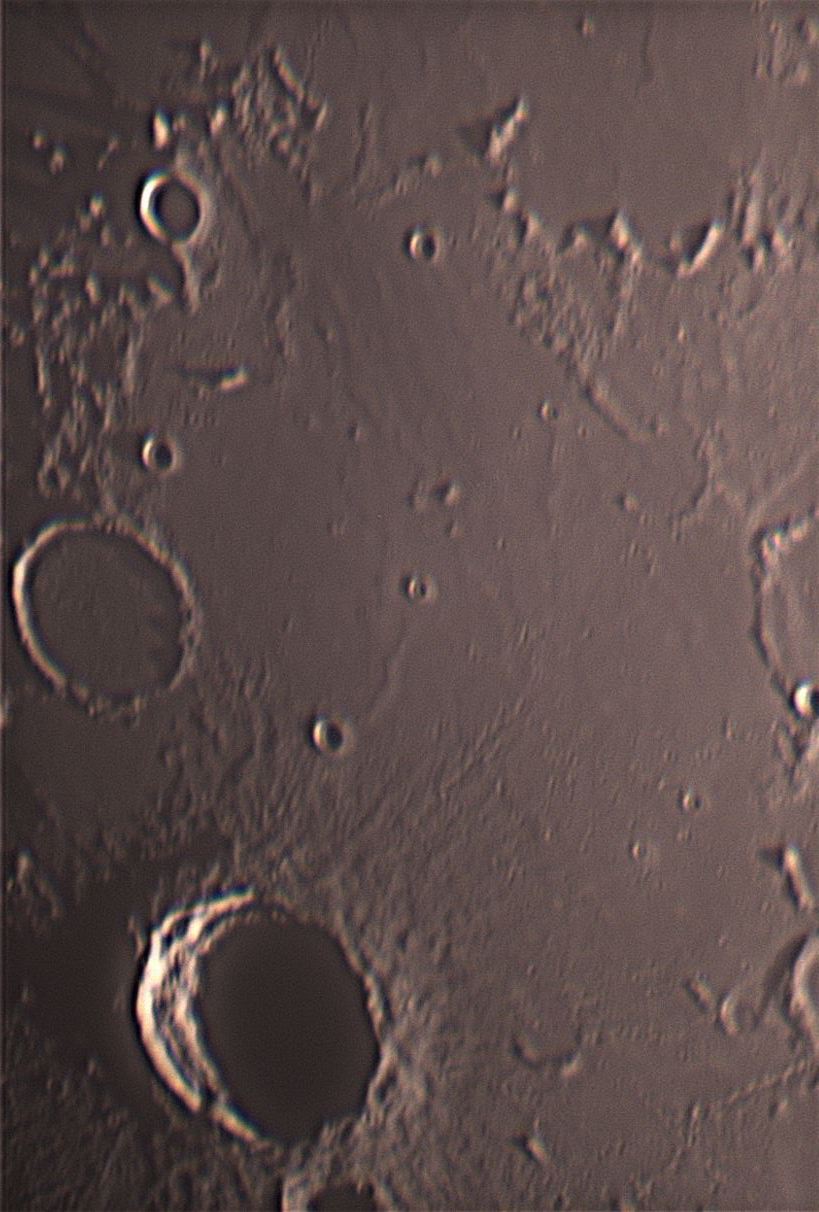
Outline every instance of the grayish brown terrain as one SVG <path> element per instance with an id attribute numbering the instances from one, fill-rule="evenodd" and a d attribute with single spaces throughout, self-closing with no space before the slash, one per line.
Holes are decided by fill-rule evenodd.
<path id="1" fill-rule="evenodd" d="M 5 554 L 4 677 L 4 1206 L 10 1209 L 819 1209 L 819 6 L 807 4 L 149 4 L 7 3 L 4 7 Z"/>

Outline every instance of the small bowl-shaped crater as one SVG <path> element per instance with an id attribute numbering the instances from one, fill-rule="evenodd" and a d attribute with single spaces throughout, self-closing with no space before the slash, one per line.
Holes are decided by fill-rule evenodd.
<path id="1" fill-rule="evenodd" d="M 456 479 L 446 479 L 437 484 L 434 490 L 434 496 L 438 503 L 448 508 L 453 508 L 459 504 L 463 494 L 463 490 L 461 485 Z"/>
<path id="2" fill-rule="evenodd" d="M 438 589 L 436 581 L 430 574 L 419 572 L 414 572 L 407 575 L 402 582 L 403 595 L 412 603 L 425 605 L 434 603 L 438 597 Z"/>
<path id="3" fill-rule="evenodd" d="M 354 735 L 351 724 L 341 716 L 322 714 L 315 715 L 309 724 L 309 736 L 314 749 L 324 757 L 339 758 L 345 756 L 353 749 Z"/>
<path id="4" fill-rule="evenodd" d="M 792 695 L 792 704 L 796 714 L 805 719 L 815 719 L 819 713 L 819 687 L 812 681 L 807 680 L 799 683 L 795 688 Z"/>
<path id="5" fill-rule="evenodd" d="M 443 237 L 438 228 L 425 224 L 421 224 L 412 229 L 406 236 L 406 248 L 411 260 L 428 263 L 432 263 L 437 261 L 441 258 L 443 250 Z"/>
<path id="6" fill-rule="evenodd" d="M 363 984 L 336 938 L 321 927 L 276 911 L 269 916 L 256 915 L 231 929 L 213 947 L 202 966 L 200 1012 L 208 1053 L 216 1066 L 236 1112 L 265 1136 L 287 1145 L 316 1136 L 325 1124 L 361 1113 L 379 1058 L 379 1047 Z"/>
<path id="7" fill-rule="evenodd" d="M 197 184 L 192 179 L 163 171 L 158 171 L 149 175 L 143 183 L 140 191 L 138 208 L 140 218 L 147 232 L 155 239 L 166 244 L 183 242 L 191 239 L 199 227 L 203 217 L 203 209 Z"/>
<path id="8" fill-rule="evenodd" d="M 181 456 L 179 448 L 175 440 L 168 436 L 151 433 L 146 436 L 141 446 L 141 461 L 146 470 L 159 475 L 164 475 L 177 470 L 181 462 Z"/>

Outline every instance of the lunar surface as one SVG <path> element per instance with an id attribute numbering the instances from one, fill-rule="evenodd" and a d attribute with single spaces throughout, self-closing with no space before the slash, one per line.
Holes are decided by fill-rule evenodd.
<path id="1" fill-rule="evenodd" d="M 51 4 L 10 0 L 4 7 L 4 635 L 2 701 L 4 914 L 2 1207 L 22 1210 L 262 1210 L 819 1209 L 819 5 L 806 3 Z"/>

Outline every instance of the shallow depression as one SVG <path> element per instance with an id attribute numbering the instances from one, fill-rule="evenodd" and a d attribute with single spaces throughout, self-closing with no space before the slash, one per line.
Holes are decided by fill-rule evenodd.
<path id="1" fill-rule="evenodd" d="M 375 1212 L 378 1206 L 372 1188 L 368 1186 L 360 1187 L 350 1182 L 326 1187 L 311 1198 L 309 1205 L 311 1212 Z"/>
<path id="2" fill-rule="evenodd" d="M 202 967 L 201 1015 L 209 1052 L 219 1070 L 234 1107 L 264 1134 L 288 1145 L 317 1134 L 323 1124 L 360 1111 L 377 1064 L 378 1044 L 367 1009 L 363 985 L 348 965 L 338 943 L 320 927 L 277 916 L 270 920 L 256 919 L 235 926 L 211 951 Z"/>

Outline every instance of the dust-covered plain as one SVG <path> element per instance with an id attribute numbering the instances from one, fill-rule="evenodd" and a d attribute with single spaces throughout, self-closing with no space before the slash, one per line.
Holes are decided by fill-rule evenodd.
<path id="1" fill-rule="evenodd" d="M 819 1209 L 819 165 L 819 6 L 808 4 L 30 4 L 4 5 L 4 1004 L 4 1206 L 13 1209 Z"/>

